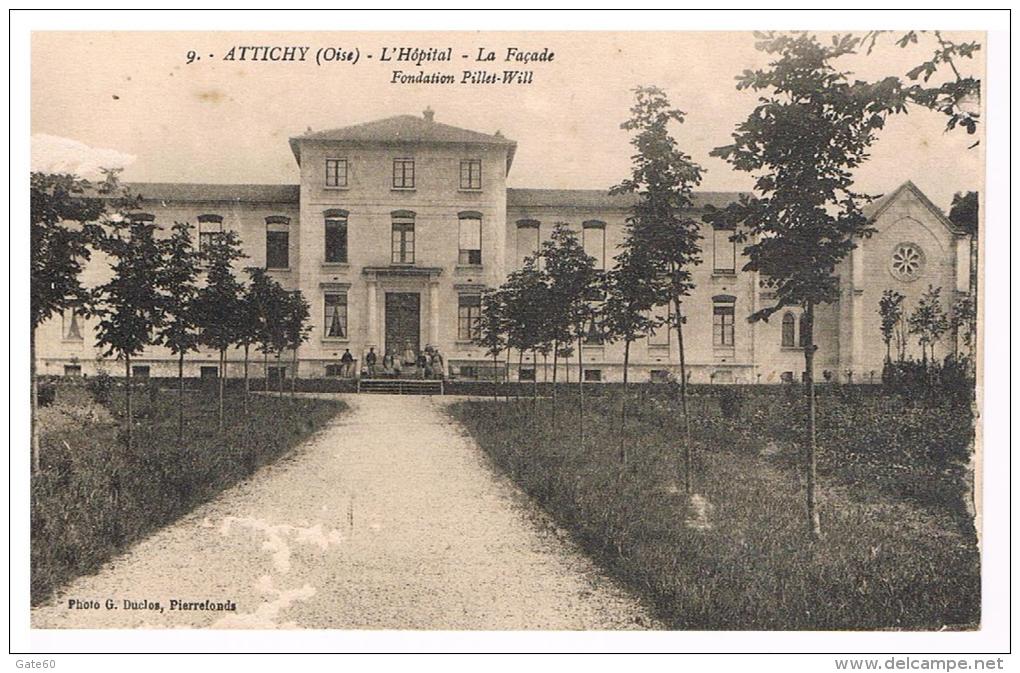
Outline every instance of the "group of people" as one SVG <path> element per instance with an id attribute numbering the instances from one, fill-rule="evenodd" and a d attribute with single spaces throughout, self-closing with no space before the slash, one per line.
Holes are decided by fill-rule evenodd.
<path id="1" fill-rule="evenodd" d="M 372 346 L 364 356 L 361 376 L 371 378 L 401 376 L 405 370 L 413 370 L 418 378 L 442 378 L 445 365 L 443 357 L 436 346 L 428 345 L 419 353 L 415 353 L 409 341 L 402 352 L 395 352 L 392 348 L 387 349 L 380 366 L 378 355 Z M 353 373 L 355 361 L 348 348 L 340 359 L 341 367 L 341 377 L 350 378 Z"/>

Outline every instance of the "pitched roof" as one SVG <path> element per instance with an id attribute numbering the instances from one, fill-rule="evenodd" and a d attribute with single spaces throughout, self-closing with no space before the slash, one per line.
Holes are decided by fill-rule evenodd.
<path id="1" fill-rule="evenodd" d="M 297 204 L 299 200 L 299 185 L 263 184 L 210 184 L 188 183 L 127 183 L 126 186 L 130 193 L 140 195 L 144 200 L 174 202 L 220 202 Z"/>
<path id="2" fill-rule="evenodd" d="M 586 209 L 627 209 L 636 203 L 637 196 L 633 194 L 622 194 L 612 195 L 604 190 L 543 189 L 511 188 L 507 191 L 507 208 L 522 207 L 548 207 Z M 708 205 L 723 208 L 740 198 L 741 192 L 721 192 L 705 191 L 693 193 L 692 197 L 695 208 L 703 208 Z"/>
<path id="3" fill-rule="evenodd" d="M 469 130 L 437 122 L 432 119 L 413 115 L 399 115 L 383 119 L 335 129 L 307 133 L 290 139 L 290 144 L 296 159 L 300 164 L 300 142 L 305 140 L 318 141 L 433 143 L 477 144 L 504 146 L 508 149 L 507 167 L 511 165 L 517 142 L 508 139 L 499 134 L 487 134 Z"/>
<path id="4" fill-rule="evenodd" d="M 862 212 L 872 223 L 905 191 L 910 191 L 926 207 L 933 213 L 936 217 L 950 232 L 960 235 L 966 233 L 952 222 L 911 180 L 907 180 L 894 190 L 880 197 L 863 208 Z"/>

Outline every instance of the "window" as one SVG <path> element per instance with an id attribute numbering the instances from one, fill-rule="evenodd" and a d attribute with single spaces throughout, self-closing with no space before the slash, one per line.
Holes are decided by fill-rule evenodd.
<path id="1" fill-rule="evenodd" d="M 670 380 L 670 374 L 668 370 L 650 370 L 650 382 L 655 383 L 668 383 Z"/>
<path id="2" fill-rule="evenodd" d="M 200 366 L 200 379 L 214 379 L 218 378 L 218 366 Z"/>
<path id="3" fill-rule="evenodd" d="M 602 271 L 605 269 L 605 223 L 597 220 L 583 222 L 582 239 L 583 247 L 586 254 L 595 260 L 595 269 Z"/>
<path id="4" fill-rule="evenodd" d="M 536 372 L 534 368 L 519 368 L 518 379 L 519 381 L 523 381 L 534 382 L 536 379 Z"/>
<path id="5" fill-rule="evenodd" d="M 736 243 L 729 238 L 735 233 L 729 229 L 714 229 L 713 234 L 714 264 L 714 271 L 718 272 L 731 273 L 735 272 L 736 248 Z"/>
<path id="6" fill-rule="evenodd" d="M 459 248 L 458 265 L 478 265 L 482 264 L 481 255 L 481 213 L 467 211 L 459 213 Z"/>
<path id="7" fill-rule="evenodd" d="M 465 190 L 477 190 L 481 189 L 481 161 L 477 159 L 461 160 L 460 167 L 460 189 Z"/>
<path id="8" fill-rule="evenodd" d="M 80 365 L 64 365 L 64 376 L 73 377 L 80 377 L 82 374 L 82 369 Z"/>
<path id="9" fill-rule="evenodd" d="M 811 336 L 812 329 L 806 313 L 800 315 L 799 326 L 799 345 L 802 349 L 807 347 Z"/>
<path id="10" fill-rule="evenodd" d="M 796 319 L 792 313 L 787 312 L 783 315 L 782 322 L 782 329 L 781 344 L 783 348 L 792 348 L 796 347 Z"/>
<path id="11" fill-rule="evenodd" d="M 347 297 L 346 293 L 326 293 L 324 296 L 324 316 L 325 334 L 326 338 L 333 338 L 346 339 L 348 334 L 347 325 Z"/>
<path id="12" fill-rule="evenodd" d="M 480 324 L 481 306 L 480 295 L 460 295 L 458 303 L 458 340 L 463 341 L 470 341 L 478 337 L 480 333 Z"/>
<path id="13" fill-rule="evenodd" d="M 326 159 L 326 186 L 336 188 L 346 188 L 348 185 L 348 161 L 345 159 Z"/>
<path id="14" fill-rule="evenodd" d="M 286 378 L 287 366 L 270 366 L 267 371 L 268 378 L 272 381 L 279 381 Z"/>
<path id="15" fill-rule="evenodd" d="M 719 370 L 713 372 L 710 377 L 712 382 L 716 384 L 734 384 L 734 379 L 733 372 L 729 370 Z"/>
<path id="16" fill-rule="evenodd" d="M 344 372 L 344 365 L 340 364 L 327 364 L 325 367 L 325 376 L 330 377 L 341 377 Z"/>
<path id="17" fill-rule="evenodd" d="M 656 306 L 652 312 L 652 318 L 663 323 L 649 333 L 648 340 L 649 347 L 669 347 L 670 332 L 671 328 L 670 321 L 670 312 L 667 306 Z"/>
<path id="18" fill-rule="evenodd" d="M 534 256 L 539 252 L 540 242 L 540 223 L 536 220 L 517 220 L 517 229 L 516 252 L 516 268 L 523 268 L 525 257 Z"/>
<path id="19" fill-rule="evenodd" d="M 132 378 L 146 378 L 146 379 L 150 377 L 150 367 L 146 365 L 136 365 L 132 367 Z"/>
<path id="20" fill-rule="evenodd" d="M 207 252 L 214 243 L 222 238 L 223 231 L 222 224 L 223 219 L 222 216 L 211 214 L 206 214 L 198 216 L 199 230 L 199 247 L 201 252 Z"/>
<path id="21" fill-rule="evenodd" d="M 713 308 L 713 345 L 719 347 L 734 347 L 734 306 L 731 304 L 716 304 Z"/>
<path id="22" fill-rule="evenodd" d="M 393 188 L 398 189 L 411 189 L 415 188 L 415 173 L 414 160 L 409 158 L 399 158 L 393 160 Z"/>
<path id="23" fill-rule="evenodd" d="M 346 263 L 348 259 L 348 215 L 347 211 L 337 209 L 326 211 L 324 224 L 325 246 L 325 263 Z"/>
<path id="24" fill-rule="evenodd" d="M 73 309 L 68 309 L 62 313 L 62 330 L 63 340 L 68 341 L 83 341 L 84 339 L 81 327 L 82 316 L 79 312 Z"/>
<path id="25" fill-rule="evenodd" d="M 599 369 L 585 369 L 583 373 L 585 382 L 602 382 L 602 371 Z"/>
<path id="26" fill-rule="evenodd" d="M 266 220 L 266 269 L 289 269 L 289 218 L 281 216 L 268 216 Z"/>
<path id="27" fill-rule="evenodd" d="M 459 376 L 460 378 L 476 380 L 479 378 L 479 371 L 477 366 L 471 365 L 461 365 L 458 369 Z"/>
<path id="28" fill-rule="evenodd" d="M 397 211 L 392 214 L 392 227 L 391 246 L 392 256 L 391 260 L 393 264 L 413 264 L 415 260 L 415 213 L 408 211 Z"/>
<path id="29" fill-rule="evenodd" d="M 900 243 L 894 249 L 890 263 L 890 270 L 894 277 L 902 281 L 909 282 L 917 279 L 924 269 L 925 257 L 923 250 L 916 243 Z"/>

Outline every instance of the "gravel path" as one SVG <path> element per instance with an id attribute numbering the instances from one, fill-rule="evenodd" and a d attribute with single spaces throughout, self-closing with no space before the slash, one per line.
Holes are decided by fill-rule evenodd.
<path id="1" fill-rule="evenodd" d="M 353 408 L 291 455 L 112 560 L 96 575 L 79 578 L 50 604 L 32 610 L 34 628 L 114 628 L 153 627 L 384 629 L 558 629 L 579 630 L 661 628 L 636 601 L 595 568 L 509 481 L 494 472 L 474 442 L 442 412 L 443 398 L 360 395 L 344 397 Z M 195 604 L 233 602 L 237 610 L 171 609 L 171 600 Z M 97 608 L 69 608 L 70 600 L 99 602 Z"/>

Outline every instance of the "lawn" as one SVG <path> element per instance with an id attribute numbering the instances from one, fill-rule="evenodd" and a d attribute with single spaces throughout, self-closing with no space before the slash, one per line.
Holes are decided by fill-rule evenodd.
<path id="1" fill-rule="evenodd" d="M 918 400 L 864 389 L 833 390 L 821 393 L 819 422 L 820 508 L 824 538 L 814 543 L 807 537 L 798 439 L 803 430 L 803 397 L 796 391 L 775 391 L 729 400 L 705 393 L 691 400 L 695 452 L 695 500 L 684 494 L 680 406 L 667 395 L 632 394 L 628 406 L 626 466 L 620 463 L 619 394 L 588 396 L 584 448 L 577 441 L 577 400 L 561 394 L 555 420 L 551 400 L 461 402 L 450 409 L 493 461 L 545 509 L 597 562 L 647 600 L 663 620 L 677 629 L 976 629 L 980 619 L 979 554 L 967 504 L 969 476 L 966 466 L 973 423 L 968 405 L 937 398 Z"/>
<path id="2" fill-rule="evenodd" d="M 183 442 L 177 439 L 177 391 L 152 384 L 136 389 L 133 449 L 129 451 L 124 442 L 123 389 L 89 391 L 83 386 L 57 385 L 55 402 L 39 411 L 42 471 L 32 477 L 31 540 L 32 603 L 37 605 L 74 577 L 96 571 L 102 563 L 155 530 L 171 522 L 263 466 L 280 458 L 328 423 L 345 405 L 339 401 L 252 395 L 246 416 L 241 391 L 229 390 L 225 402 L 226 430 L 219 434 L 214 389 L 188 391 L 185 398 L 186 428 Z"/>

